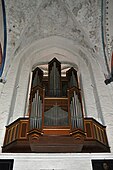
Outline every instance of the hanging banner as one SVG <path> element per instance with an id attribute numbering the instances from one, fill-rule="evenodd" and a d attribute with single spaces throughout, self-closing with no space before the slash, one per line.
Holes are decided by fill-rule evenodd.
<path id="1" fill-rule="evenodd" d="M 7 37 L 6 24 L 6 20 L 5 5 L 4 0 L 0 0 L 1 1 L 0 4 L 1 2 L 0 9 L 0 18 L 1 16 L 0 21 L 0 76 L 1 78 L 3 72 L 5 61 L 6 55 L 6 51 Z"/>
<path id="2" fill-rule="evenodd" d="M 111 75 L 113 78 L 113 52 L 112 52 L 111 65 Z"/>

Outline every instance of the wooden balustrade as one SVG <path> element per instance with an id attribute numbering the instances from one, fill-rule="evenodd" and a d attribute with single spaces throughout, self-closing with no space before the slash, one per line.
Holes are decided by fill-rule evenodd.
<path id="1" fill-rule="evenodd" d="M 92 118 L 85 118 L 84 120 L 84 124 L 86 135 L 86 140 L 96 140 L 104 144 L 104 145 L 108 145 L 106 133 L 106 127 L 101 124 L 94 119 Z"/>
<path id="2" fill-rule="evenodd" d="M 58 147 L 59 145 L 60 147 L 59 143 L 57 144 L 56 145 L 57 141 L 58 138 L 58 143 L 60 140 L 60 145 L 63 142 L 62 148 L 64 146 L 65 148 L 60 150 L 62 151 L 61 152 L 104 152 L 110 152 L 110 150 L 108 144 L 106 133 L 106 127 L 101 124 L 94 119 L 92 118 L 84 118 L 84 127 L 85 131 L 80 132 L 80 129 L 74 129 L 72 132 L 71 127 L 62 127 L 55 128 L 51 127 L 44 129 L 43 129 L 39 132 L 38 133 L 38 129 L 34 129 L 33 133 L 37 133 L 35 134 L 37 135 L 33 134 L 33 135 L 38 137 L 38 141 L 35 141 L 35 145 L 39 146 L 38 147 L 38 151 L 37 149 L 36 152 L 52 152 L 52 149 L 53 145 Z M 32 140 L 29 141 L 29 118 L 20 118 L 15 121 L 6 127 L 6 131 L 4 143 L 2 150 L 4 152 L 35 152 L 30 147 L 32 144 Z M 84 139 L 83 145 L 81 149 L 81 151 L 77 151 L 77 149 L 72 149 L 76 147 L 76 142 L 75 142 L 79 136 L 84 133 Z M 66 150 L 67 145 L 66 139 L 70 143 L 68 144 L 70 148 L 70 149 Z M 48 146 L 51 147 L 47 151 Z M 42 146 L 40 151 L 40 148 L 41 144 L 43 147 Z M 53 151 L 57 152 L 57 150 L 57 149 Z M 30 133 L 32 134 L 31 130 Z M 78 142 L 77 145 L 79 145 Z"/>
<path id="3" fill-rule="evenodd" d="M 27 139 L 28 125 L 29 119 L 27 118 L 20 118 L 18 119 L 12 123 L 10 125 L 6 126 L 6 133 L 5 135 L 4 146 L 10 143 L 14 142 L 14 141 L 19 139 L 20 140 Z"/>

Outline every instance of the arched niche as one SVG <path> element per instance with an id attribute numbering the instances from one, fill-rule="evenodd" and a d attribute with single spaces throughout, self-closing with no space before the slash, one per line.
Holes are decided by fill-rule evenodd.
<path id="1" fill-rule="evenodd" d="M 87 51 L 87 55 L 85 50 L 81 47 L 79 45 L 73 44 L 73 42 L 67 39 L 59 37 L 52 37 L 48 38 L 44 39 L 46 40 L 41 40 L 32 44 L 27 48 L 25 49 L 15 57 L 15 59 L 12 64 L 12 70 L 15 69 L 15 73 L 12 72 L 15 82 L 14 88 L 12 93 L 12 97 L 10 111 L 8 123 L 23 115 L 26 115 L 26 105 L 28 108 L 28 101 L 26 101 L 28 97 L 28 88 L 29 84 L 30 74 L 35 67 L 40 65 L 42 64 L 46 64 L 52 57 L 57 56 L 61 63 L 67 63 L 74 67 L 78 69 L 78 74 L 84 74 L 82 73 L 81 72 L 80 63 L 83 62 L 85 63 L 85 67 L 89 69 L 87 69 L 87 75 L 92 74 L 89 67 L 88 66 L 90 62 L 91 59 L 89 59 L 90 57 Z M 92 88 L 87 89 L 91 92 L 92 96 L 92 100 L 93 104 L 95 104 L 95 100 Z M 97 118 L 97 111 L 94 106 L 93 111 L 95 112 L 93 117 Z M 87 104 L 86 108 L 89 110 L 86 112 L 91 112 L 90 107 L 91 106 Z M 91 76 L 92 75 L 90 75 L 88 80 L 86 80 L 90 82 L 86 84 L 90 86 Z M 85 52 L 81 55 L 80 49 L 82 49 Z M 25 102 L 22 102 L 21 98 L 25 99 L 23 101 Z M 19 105 L 21 105 L 21 110 L 19 109 Z M 64 42 L 66 41 L 67 43 Z M 19 112 L 17 111 L 20 110 Z"/>
<path id="2" fill-rule="evenodd" d="M 6 105 L 9 107 L 5 108 L 2 105 L 2 110 L 7 109 L 8 113 L 9 112 L 7 124 L 9 125 L 15 121 L 16 120 L 22 117 L 26 119 L 28 117 L 27 113 L 28 113 L 29 100 L 30 94 L 30 83 L 32 78 L 31 74 L 32 72 L 35 68 L 45 64 L 46 65 L 53 57 L 57 56 L 58 60 L 63 64 L 68 64 L 68 66 L 72 66 L 77 69 L 79 82 L 80 84 L 82 81 L 82 89 L 84 97 L 85 102 L 84 103 L 84 117 L 91 117 L 97 120 L 98 122 L 98 113 L 96 100 L 101 98 L 96 98 L 96 96 L 98 97 L 98 91 L 93 89 L 92 87 L 94 84 L 97 89 L 97 85 L 95 80 L 96 76 L 94 74 L 94 68 L 92 68 L 92 63 L 95 62 L 95 67 L 99 69 L 100 69 L 98 65 L 95 61 L 93 57 L 88 51 L 77 44 L 73 44 L 73 42 L 67 39 L 59 37 L 51 37 L 46 39 L 35 42 L 22 51 L 17 55 L 12 63 L 12 65 L 8 74 L 7 81 L 4 92 L 8 98 Z M 99 75 L 102 76 L 100 70 Z M 8 89 L 10 89 L 10 92 L 7 92 Z M 87 114 L 86 115 L 85 110 L 87 110 Z M 12 79 L 9 78 L 12 77 Z M 101 105 L 98 106 L 101 107 Z"/>

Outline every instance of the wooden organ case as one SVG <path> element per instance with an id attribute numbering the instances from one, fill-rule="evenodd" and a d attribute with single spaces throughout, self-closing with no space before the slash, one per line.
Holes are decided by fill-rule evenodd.
<path id="1" fill-rule="evenodd" d="M 6 127 L 6 133 L 3 147 L 2 151 L 5 152 L 110 152 L 109 148 L 106 135 L 105 127 L 92 118 L 84 118 L 83 115 L 81 95 L 81 92 L 79 88 L 76 70 L 73 67 L 68 70 L 65 77 L 61 77 L 61 63 L 54 57 L 48 64 L 48 76 L 44 76 L 43 72 L 40 68 L 36 68 L 33 72 L 33 77 L 31 90 L 29 110 L 29 118 L 20 118 Z"/>

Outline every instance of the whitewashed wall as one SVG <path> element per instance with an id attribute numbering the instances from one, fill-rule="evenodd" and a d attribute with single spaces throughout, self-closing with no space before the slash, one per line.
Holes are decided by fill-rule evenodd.
<path id="1" fill-rule="evenodd" d="M 113 153 L 113 137 L 112 133 L 113 123 L 112 124 L 113 110 L 111 96 L 107 87 L 104 82 L 104 78 L 103 73 L 98 63 L 93 56 L 85 49 L 78 44 L 74 44 L 73 41 L 60 37 L 54 36 L 52 37 L 46 38 L 42 40 L 37 41 L 30 45 L 25 49 L 18 54 L 13 62 L 8 75 L 6 84 L 3 85 L 2 94 L 0 100 L 0 104 L 1 112 L 0 116 L 2 119 L 0 126 L 1 136 L 0 140 L 0 144 L 2 147 L 4 136 L 5 130 L 5 126 L 13 121 L 18 118 L 26 115 L 26 108 L 28 105 L 27 97 L 28 95 L 29 77 L 33 67 L 42 63 L 48 63 L 56 54 L 58 59 L 62 63 L 66 63 L 68 62 L 74 66 L 78 67 L 78 75 L 81 75 L 83 87 L 83 91 L 85 100 L 85 107 L 87 112 L 87 116 L 95 118 L 98 121 L 106 125 L 107 127 L 108 140 Z M 86 115 L 86 113 L 83 114 Z"/>
<path id="2" fill-rule="evenodd" d="M 94 117 L 98 121 L 106 125 L 108 139 L 111 150 L 112 153 L 78 154 L 79 153 L 70 154 L 72 153 L 62 154 L 18 154 L 0 153 L 0 159 L 14 159 L 14 170 L 21 170 L 19 169 L 28 170 L 44 169 L 75 170 L 92 170 L 91 159 L 113 159 L 113 103 L 113 83 L 106 86 L 104 82 L 104 73 L 107 73 L 103 53 L 101 41 L 101 1 L 77 0 L 54 0 L 56 1 L 48 0 L 41 1 L 39 0 L 34 0 L 31 4 L 31 0 L 17 0 L 5 0 L 6 7 L 8 40 L 7 49 L 7 57 L 3 76 L 6 80 L 6 84 L 0 84 L 0 145 L 2 147 L 5 133 L 5 126 L 20 117 L 27 115 L 26 108 L 28 104 L 27 98 L 28 94 L 29 79 L 32 69 L 37 65 L 48 63 L 55 55 L 61 63 L 68 63 L 74 66 L 78 69 L 78 77 L 80 77 L 82 84 L 82 94 L 84 94 L 84 116 Z M 106 36 L 109 32 L 107 43 L 112 48 L 112 27 L 111 23 L 112 18 L 111 16 L 112 10 L 111 8 L 112 0 L 109 0 L 108 5 L 110 9 L 108 14 L 106 16 L 110 18 L 108 21 L 109 25 L 107 27 Z M 3 39 L 1 29 L 0 30 L 0 38 Z M 111 48 L 110 49 L 109 56 L 111 53 Z M 110 34 L 111 38 L 109 38 Z"/>
<path id="3" fill-rule="evenodd" d="M 86 154 L 82 153 L 82 154 L 77 153 L 75 154 L 71 153 L 63 154 L 35 154 L 29 153 L 31 154 L 0 154 L 0 159 L 14 159 L 14 163 L 13 170 L 21 170 L 19 169 L 28 170 L 65 170 L 92 170 L 92 164 L 91 160 L 96 160 L 94 159 L 102 160 L 113 159 L 113 155 L 109 154 Z"/>

